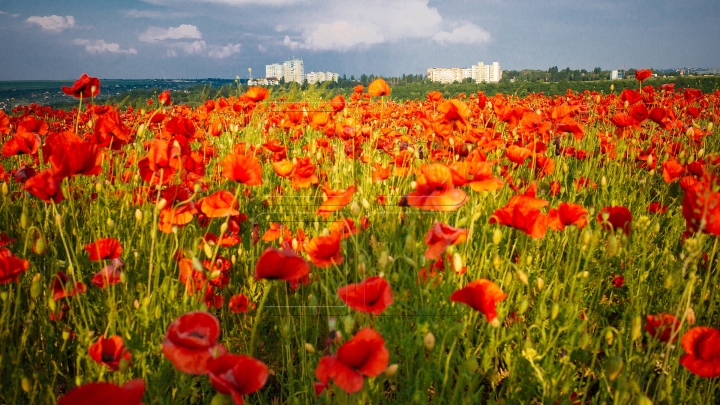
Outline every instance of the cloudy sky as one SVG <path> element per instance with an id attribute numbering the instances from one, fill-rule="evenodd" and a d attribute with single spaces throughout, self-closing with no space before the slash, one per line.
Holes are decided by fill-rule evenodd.
<path id="1" fill-rule="evenodd" d="M 248 76 L 248 67 L 253 69 L 253 77 L 264 76 L 265 65 L 294 57 L 303 58 L 306 72 L 324 70 L 358 76 L 363 73 L 390 76 L 425 73 L 429 67 L 468 67 L 480 61 L 486 63 L 499 62 L 504 70 L 561 68 L 588 69 L 598 66 L 604 69 L 631 68 L 720 67 L 720 0 L 457 0 L 453 1 L 403 0 L 75 0 L 0 0 L 0 80 L 75 79 L 83 72 L 102 78 L 192 78 Z"/>

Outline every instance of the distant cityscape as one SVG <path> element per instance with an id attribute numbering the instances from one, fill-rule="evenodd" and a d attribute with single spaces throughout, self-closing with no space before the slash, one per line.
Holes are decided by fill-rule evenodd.
<path id="1" fill-rule="evenodd" d="M 254 79 L 250 78 L 248 82 L 249 85 L 259 85 L 266 86 L 279 84 L 281 80 L 287 82 L 295 82 L 302 85 L 306 79 L 309 84 L 321 83 L 327 81 L 331 81 L 338 82 L 339 74 L 328 71 L 326 72 L 311 72 L 304 75 L 304 63 L 302 59 L 293 58 L 282 63 L 277 63 L 266 65 L 265 78 Z"/>
<path id="2" fill-rule="evenodd" d="M 494 62 L 490 65 L 484 65 L 482 61 L 469 68 L 431 68 L 427 70 L 427 78 L 433 82 L 446 83 L 462 82 L 466 79 L 470 79 L 476 83 L 492 83 L 499 82 L 502 78 L 502 71 L 498 62 Z"/>

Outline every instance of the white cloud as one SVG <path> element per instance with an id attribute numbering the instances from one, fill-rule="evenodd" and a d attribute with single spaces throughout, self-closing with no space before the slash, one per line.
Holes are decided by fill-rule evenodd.
<path id="1" fill-rule="evenodd" d="M 239 53 L 241 49 L 241 44 L 235 44 L 229 43 L 227 46 L 219 47 L 220 46 L 214 47 L 208 52 L 208 57 L 219 59 L 223 59 L 228 57 L 236 53 Z"/>
<path id="2" fill-rule="evenodd" d="M 44 30 L 58 33 L 66 29 L 74 27 L 75 23 L 75 20 L 73 16 L 64 16 L 53 15 L 49 16 L 32 16 L 26 19 L 26 23 L 37 24 Z"/>
<path id="3" fill-rule="evenodd" d="M 258 51 L 262 53 L 265 53 L 268 49 L 268 48 L 262 45 L 258 45 Z"/>
<path id="4" fill-rule="evenodd" d="M 0 15 L 8 15 L 14 18 L 20 17 L 18 16 L 21 14 L 12 14 L 2 11 L 0 11 Z"/>
<path id="5" fill-rule="evenodd" d="M 120 48 L 119 44 L 115 43 L 108 43 L 103 40 L 99 40 L 93 41 L 85 39 L 76 39 L 72 42 L 76 45 L 85 46 L 85 50 L 89 53 L 93 54 L 109 52 L 109 53 L 132 54 L 137 54 L 137 52 L 134 48 L 124 49 Z"/>
<path id="6" fill-rule="evenodd" d="M 196 26 L 187 24 L 183 24 L 177 27 L 171 27 L 167 29 L 152 26 L 144 33 L 139 36 L 139 41 L 150 43 L 154 43 L 170 39 L 172 40 L 181 39 L 201 39 L 202 35 Z"/>
<path id="7" fill-rule="evenodd" d="M 355 46 L 366 46 L 409 38 L 428 38 L 440 31 L 443 20 L 436 8 L 428 6 L 428 0 L 366 0 L 364 1 L 346 1 L 314 6 L 303 14 L 295 17 L 295 27 L 299 24 L 300 40 L 296 41 L 286 37 L 283 43 L 292 49 L 298 48 L 321 51 L 328 50 L 345 51 Z M 284 31 L 287 27 L 281 24 L 276 26 L 276 31 Z"/>
<path id="8" fill-rule="evenodd" d="M 179 50 L 189 55 L 203 55 L 207 47 L 205 40 L 197 40 L 199 41 L 187 42 L 179 42 L 167 43 L 166 46 L 171 50 Z M 173 56 L 177 56 L 177 52 L 175 52 Z"/>
<path id="9" fill-rule="evenodd" d="M 176 51 L 173 49 L 167 49 L 166 51 L 166 55 L 169 57 L 177 57 L 178 55 L 177 51 Z"/>
<path id="10" fill-rule="evenodd" d="M 468 23 L 454 29 L 450 32 L 445 32 L 445 31 L 436 33 L 433 37 L 434 40 L 442 44 L 448 43 L 455 44 L 461 43 L 470 44 L 478 44 L 485 43 L 490 41 L 490 33 L 475 24 Z"/>

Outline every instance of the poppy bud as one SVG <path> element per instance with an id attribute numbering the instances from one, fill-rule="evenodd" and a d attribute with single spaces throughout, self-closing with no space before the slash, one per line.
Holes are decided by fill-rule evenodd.
<path id="1" fill-rule="evenodd" d="M 122 373 L 127 372 L 129 368 L 129 364 L 127 360 L 124 358 L 122 358 L 119 363 L 118 366 L 118 370 Z"/>
<path id="2" fill-rule="evenodd" d="M 614 381 L 618 377 L 622 370 L 624 365 L 624 362 L 622 358 L 618 356 L 611 356 L 607 361 L 606 366 L 606 370 L 609 380 Z"/>
<path id="3" fill-rule="evenodd" d="M 106 222 L 106 224 L 109 230 L 110 230 L 114 229 L 115 225 L 114 219 L 108 218 Z"/>
<path id="4" fill-rule="evenodd" d="M 355 201 L 353 201 L 353 202 L 350 206 L 350 211 L 352 216 L 355 217 L 359 217 L 361 213 L 361 208 L 359 204 Z"/>
<path id="5" fill-rule="evenodd" d="M 492 243 L 495 245 L 499 245 L 502 239 L 502 231 L 498 228 L 496 228 L 493 232 L 492 239 Z"/>
<path id="6" fill-rule="evenodd" d="M 528 285 L 528 277 L 526 273 L 519 269 L 516 272 L 516 274 L 518 278 L 523 284 Z"/>
<path id="7" fill-rule="evenodd" d="M 666 289 L 670 289 L 673 285 L 673 279 L 671 275 L 669 275 L 665 278 L 664 285 L 664 286 Z"/>
<path id="8" fill-rule="evenodd" d="M 9 188 L 6 182 L 3 182 L 2 185 L 2 192 L 3 196 L 7 196 L 9 193 Z"/>
<path id="9" fill-rule="evenodd" d="M 210 405 L 231 405 L 233 402 L 231 396 L 220 393 L 216 393 L 213 397 L 211 401 Z"/>
<path id="10" fill-rule="evenodd" d="M 382 251 L 378 260 L 378 265 L 381 270 L 384 270 L 386 267 L 388 263 L 388 253 L 387 251 Z"/>
<path id="11" fill-rule="evenodd" d="M 164 197 L 157 202 L 157 209 L 160 210 L 164 209 L 166 206 L 168 202 L 167 201 Z"/>
<path id="12" fill-rule="evenodd" d="M 200 261 L 197 257 L 192 257 L 192 267 L 197 271 L 203 271 L 204 269 L 201 262 Z"/>
<path id="13" fill-rule="evenodd" d="M 580 337 L 578 341 L 578 346 L 580 349 L 584 349 L 589 343 L 590 338 L 588 334 L 587 333 L 583 333 Z"/>
<path id="14" fill-rule="evenodd" d="M 432 332 L 428 332 L 425 336 L 423 340 L 424 347 L 429 351 L 432 351 L 435 346 L 436 342 L 436 338 Z"/>
<path id="15" fill-rule="evenodd" d="M 606 343 L 610 346 L 613 344 L 614 340 L 614 334 L 612 330 L 608 329 L 605 333 L 605 336 L 604 336 Z"/>
<path id="16" fill-rule="evenodd" d="M 231 258 L 231 262 L 234 266 L 235 265 L 237 260 L 236 255 L 232 255 Z"/>
<path id="17" fill-rule="evenodd" d="M 62 339 L 64 340 L 68 340 L 70 337 L 70 331 L 68 330 L 63 330 L 62 335 Z M 76 378 L 80 378 L 79 376 Z"/>
<path id="18" fill-rule="evenodd" d="M 143 218 L 143 213 L 140 209 L 136 209 L 135 214 L 135 218 L 138 223 L 142 222 Z"/>
<path id="19" fill-rule="evenodd" d="M 640 394 L 637 399 L 637 405 L 653 405 L 653 404 L 652 400 L 645 395 L 644 394 Z"/>
<path id="20" fill-rule="evenodd" d="M 23 377 L 21 380 L 21 387 L 24 392 L 30 392 L 31 387 L 31 383 L 29 379 L 27 377 Z"/>
<path id="21" fill-rule="evenodd" d="M 305 350 L 310 353 L 315 353 L 315 349 L 313 345 L 309 343 L 305 343 L 304 346 Z"/>
<path id="22" fill-rule="evenodd" d="M 28 226 L 29 219 L 27 214 L 24 210 L 21 214 L 20 220 L 20 224 L 21 228 L 26 229 Z"/>
<path id="23" fill-rule="evenodd" d="M 686 318 L 689 324 L 691 325 L 695 323 L 695 313 L 693 309 L 689 307 L 688 307 L 685 314 L 686 314 Z"/>
<path id="24" fill-rule="evenodd" d="M 553 320 L 557 318 L 559 314 L 559 310 L 560 308 L 558 303 L 553 303 L 551 309 L 551 319 Z"/>
<path id="25" fill-rule="evenodd" d="M 607 188 L 607 180 L 606 176 L 602 176 L 600 182 L 601 187 L 605 188 L 606 186 Z"/>
<path id="26" fill-rule="evenodd" d="M 469 373 L 473 373 L 478 370 L 479 365 L 477 360 L 475 357 L 471 357 L 465 361 L 465 365 L 466 369 Z"/>
<path id="27" fill-rule="evenodd" d="M 213 251 L 211 246 L 207 243 L 203 243 L 203 249 L 204 253 L 208 259 L 212 258 L 213 254 Z"/>
<path id="28" fill-rule="evenodd" d="M 536 281 L 536 287 L 538 291 L 542 291 L 545 285 L 545 283 L 543 279 L 539 277 Z"/>
<path id="29" fill-rule="evenodd" d="M 452 261 L 453 269 L 456 273 L 460 273 L 462 270 L 463 265 L 463 261 L 461 257 L 458 253 L 454 253 L 452 257 Z"/>
<path id="30" fill-rule="evenodd" d="M 709 122 L 707 126 L 707 130 L 708 132 L 712 132 L 714 127 L 713 122 Z"/>
<path id="31" fill-rule="evenodd" d="M 635 340 L 641 337 L 642 331 L 642 321 L 640 316 L 636 316 L 632 319 L 631 328 L 631 340 Z"/>
<path id="32" fill-rule="evenodd" d="M 528 300 L 525 297 L 520 303 L 518 307 L 518 313 L 520 314 L 524 314 L 528 308 L 529 304 Z"/>
<path id="33" fill-rule="evenodd" d="M 608 238 L 607 246 L 606 251 L 607 255 L 611 257 L 617 255 L 618 249 L 618 241 L 615 235 L 610 235 Z"/>
<path id="34" fill-rule="evenodd" d="M 33 251 L 37 254 L 41 255 L 45 253 L 46 247 L 46 241 L 43 235 L 41 233 L 37 239 L 34 244 Z"/>
<path id="35" fill-rule="evenodd" d="M 227 231 L 228 227 L 228 223 L 226 222 L 224 222 L 220 227 L 220 234 L 223 235 Z"/>
<path id="36" fill-rule="evenodd" d="M 56 303 L 55 301 L 51 296 L 48 300 L 48 307 L 52 313 L 53 312 L 56 310 Z"/>
<path id="37" fill-rule="evenodd" d="M 343 328 L 347 335 L 351 336 L 355 325 L 355 319 L 350 315 L 348 315 L 343 318 Z"/>
<path id="38" fill-rule="evenodd" d="M 0 298 L 3 302 L 7 301 L 7 300 L 9 296 L 7 291 L 4 291 L 0 292 Z"/>
<path id="39" fill-rule="evenodd" d="M 611 84 L 610 89 L 611 92 L 615 90 L 615 88 L 614 84 Z"/>
<path id="40" fill-rule="evenodd" d="M 392 377 L 397 374 L 398 368 L 399 370 L 399 365 L 397 364 L 392 364 L 388 366 L 385 372 L 385 376 L 388 378 Z"/>
<path id="41" fill-rule="evenodd" d="M 364 276 L 366 272 L 366 266 L 365 262 L 359 262 L 357 266 L 357 272 L 359 276 L 364 277 Z"/>
<path id="42" fill-rule="evenodd" d="M 136 299 L 135 301 L 134 299 L 133 306 L 136 310 L 140 308 L 140 304 L 138 300 Z"/>

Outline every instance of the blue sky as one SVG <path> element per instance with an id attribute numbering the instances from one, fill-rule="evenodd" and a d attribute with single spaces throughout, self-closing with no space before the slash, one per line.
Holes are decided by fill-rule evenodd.
<path id="1" fill-rule="evenodd" d="M 546 69 L 552 66 L 589 69 L 696 67 L 720 68 L 720 0 L 624 0 L 468 0 L 446 1 L 410 0 L 129 0 L 34 0 L 30 1 L 0 0 L 0 55 L 0 80 L 74 79 L 84 72 L 100 78 L 165 78 L 246 77 L 251 67 L 254 77 L 264 76 L 265 65 L 294 57 L 303 58 L 306 72 L 322 70 L 357 76 L 363 73 L 393 76 L 405 73 L 424 74 L 429 67 L 468 67 L 480 61 L 486 63 L 499 62 L 503 69 Z"/>

